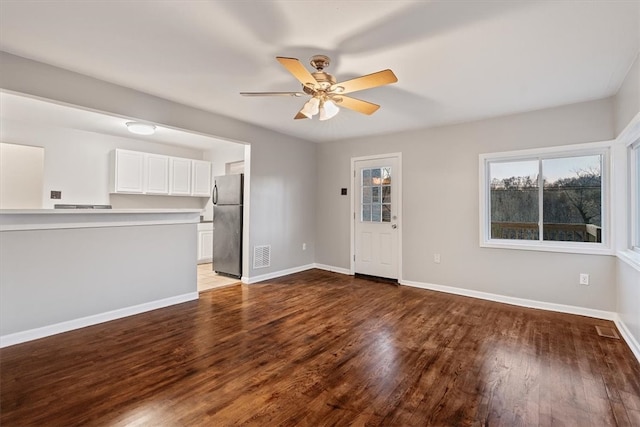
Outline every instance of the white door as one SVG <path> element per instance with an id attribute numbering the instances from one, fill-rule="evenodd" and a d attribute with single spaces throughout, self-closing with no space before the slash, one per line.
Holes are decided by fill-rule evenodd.
<path id="1" fill-rule="evenodd" d="M 354 249 L 355 273 L 394 279 L 398 279 L 399 251 L 399 219 L 400 163 L 398 157 L 383 158 L 367 160 L 355 160 L 354 165 Z"/>

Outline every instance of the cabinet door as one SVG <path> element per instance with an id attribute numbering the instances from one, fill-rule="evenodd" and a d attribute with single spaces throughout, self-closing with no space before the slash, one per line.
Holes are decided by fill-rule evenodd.
<path id="1" fill-rule="evenodd" d="M 169 194 L 169 157 L 161 155 L 151 154 L 146 154 L 146 185 L 145 189 L 147 194 Z"/>
<path id="2" fill-rule="evenodd" d="M 191 196 L 208 197 L 211 195 L 211 162 L 192 160 L 192 189 Z"/>
<path id="3" fill-rule="evenodd" d="M 192 160 L 188 159 L 176 158 L 170 157 L 170 185 L 169 194 L 174 195 L 191 195 L 191 164 Z"/>
<path id="4" fill-rule="evenodd" d="M 144 153 L 122 150 L 115 150 L 115 163 L 114 167 L 115 179 L 115 185 L 114 192 L 119 193 L 143 193 Z"/>
<path id="5" fill-rule="evenodd" d="M 208 262 L 212 260 L 213 242 L 213 230 L 203 231 L 198 232 L 198 262 Z"/>

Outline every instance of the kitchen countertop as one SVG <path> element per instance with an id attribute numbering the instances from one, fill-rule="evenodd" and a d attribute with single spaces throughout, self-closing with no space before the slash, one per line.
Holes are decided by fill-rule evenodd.
<path id="1" fill-rule="evenodd" d="M 53 229 L 90 228 L 113 227 L 145 225 L 198 224 L 201 210 L 193 209 L 1 209 L 0 214 L 0 231 L 46 230 Z"/>
<path id="2" fill-rule="evenodd" d="M 155 213 L 198 213 L 199 216 L 202 210 L 194 209 L 0 209 L 0 215 L 13 214 L 13 215 L 22 214 L 104 214 L 132 214 Z"/>

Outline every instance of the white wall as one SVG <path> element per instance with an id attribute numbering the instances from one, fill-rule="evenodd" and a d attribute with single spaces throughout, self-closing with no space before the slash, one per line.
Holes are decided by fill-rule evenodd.
<path id="1" fill-rule="evenodd" d="M 250 232 L 248 250 L 249 267 L 252 263 L 252 249 L 255 244 L 272 243 L 272 268 L 256 270 L 248 268 L 242 274 L 248 277 L 309 265 L 314 262 L 313 244 L 315 229 L 315 144 L 258 127 L 244 122 L 187 106 L 59 68 L 6 53 L 0 51 L 0 88 L 10 91 L 52 100 L 72 105 L 212 136 L 222 139 L 251 144 L 251 157 Z M 303 241 L 309 245 L 306 251 L 300 250 Z M 279 194 L 280 189 L 288 192 L 283 195 Z"/>
<path id="2" fill-rule="evenodd" d="M 44 163 L 44 152 L 43 148 L 3 143 L 0 143 L 0 209 L 37 209 L 42 208 L 43 179 Z"/>
<path id="3" fill-rule="evenodd" d="M 603 256 L 479 248 L 478 154 L 483 153 L 609 140 L 614 136 L 612 99 L 597 101 L 494 119 L 430 129 L 327 143 L 318 145 L 317 194 L 316 262 L 345 269 L 350 268 L 350 197 L 340 196 L 340 187 L 350 187 L 350 157 L 395 152 L 403 152 L 403 280 L 449 286 L 552 303 L 609 311 L 615 311 L 615 257 Z M 590 273 L 592 284 L 588 287 L 578 285 L 579 273 Z M 441 253 L 441 264 L 433 263 L 433 253 Z"/>
<path id="4" fill-rule="evenodd" d="M 229 143 L 224 146 L 216 149 L 215 150 L 205 151 L 203 159 L 212 162 L 212 177 L 223 175 L 225 175 L 225 164 L 229 162 L 244 161 L 245 145 L 234 143 Z M 206 202 L 203 214 L 205 220 L 212 220 L 213 216 L 213 205 L 209 197 Z"/>
<path id="5" fill-rule="evenodd" d="M 614 99 L 615 129 L 616 136 L 620 134 L 628 124 L 640 110 L 640 55 L 637 56 L 624 81 Z"/>
<path id="6" fill-rule="evenodd" d="M 621 322 L 633 338 L 637 357 L 640 358 L 640 268 L 618 258 L 616 268 L 616 285 L 617 311 Z M 640 58 L 637 57 L 614 100 L 616 125 L 616 136 L 620 134 L 640 112 Z M 623 200 L 618 207 L 624 210 L 618 223 L 621 228 L 621 233 L 619 233 L 618 246 L 621 251 L 627 249 L 628 241 L 628 230 L 627 214 L 629 210 L 627 192 L 628 179 L 626 175 L 619 181 L 620 193 Z M 620 147 L 619 152 L 626 155 L 626 147 Z M 623 145 L 627 141 L 620 141 Z M 626 162 L 623 162 L 622 170 Z"/>
<path id="7" fill-rule="evenodd" d="M 203 159 L 203 152 L 198 150 L 162 144 L 131 138 L 119 137 L 73 129 L 7 120 L 3 120 L 2 125 L 3 138 L 13 143 L 40 147 L 44 147 L 44 166 L 42 208 L 53 208 L 54 204 L 112 204 L 114 208 L 192 208 L 199 209 L 203 207 L 204 202 L 201 198 L 133 195 L 110 195 L 108 186 L 109 174 L 109 153 L 117 148 L 197 159 Z M 51 190 L 62 191 L 62 199 L 58 200 L 49 199 Z"/>

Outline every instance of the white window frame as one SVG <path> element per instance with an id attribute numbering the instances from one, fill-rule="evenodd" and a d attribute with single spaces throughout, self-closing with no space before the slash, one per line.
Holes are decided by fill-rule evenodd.
<path id="1" fill-rule="evenodd" d="M 640 207 L 640 188 L 638 188 L 638 177 L 640 174 L 640 167 L 636 164 L 636 159 L 640 154 L 640 138 L 628 146 L 628 152 L 629 190 L 629 223 L 628 243 L 629 249 L 640 256 L 640 231 L 638 228 L 640 212 L 639 205 Z"/>
<path id="2" fill-rule="evenodd" d="M 613 141 L 599 142 L 505 152 L 479 154 L 479 186 L 480 247 L 495 248 L 588 254 L 614 255 L 612 224 L 612 181 L 611 177 L 612 165 L 612 157 L 611 153 Z M 602 155 L 602 210 L 601 214 L 602 242 L 569 242 L 559 241 L 495 239 L 491 238 L 490 187 L 490 171 L 488 166 L 492 162 L 508 161 L 541 160 L 565 157 L 577 157 L 589 155 Z M 543 222 L 543 217 L 538 219 Z"/>
<path id="3" fill-rule="evenodd" d="M 636 239 L 640 238 L 637 233 L 637 215 L 640 215 L 637 202 L 638 194 L 636 174 L 640 173 L 635 166 L 633 158 L 636 149 L 640 149 L 640 112 L 638 112 L 616 139 L 614 147 L 616 159 L 615 191 L 616 191 L 615 203 L 617 229 L 616 234 L 617 246 L 617 258 L 636 270 L 640 272 L 640 251 L 633 248 L 640 243 Z"/>

